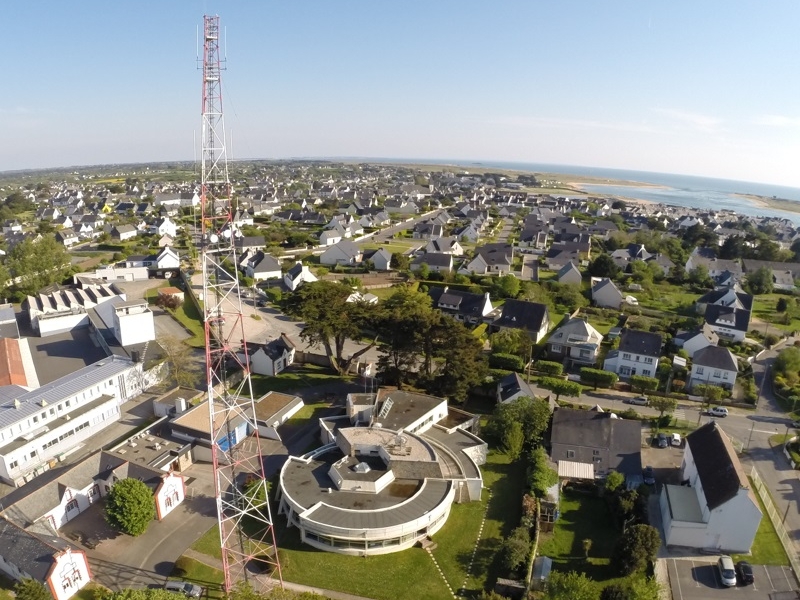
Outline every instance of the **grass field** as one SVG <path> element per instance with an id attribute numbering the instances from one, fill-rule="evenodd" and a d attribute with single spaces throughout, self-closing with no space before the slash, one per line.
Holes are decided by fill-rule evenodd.
<path id="1" fill-rule="evenodd" d="M 449 597 L 449 591 L 430 557 L 422 549 L 414 548 L 396 554 L 368 557 L 354 557 L 319 551 L 301 543 L 297 528 L 286 528 L 285 519 L 276 519 L 276 537 L 283 557 L 282 568 L 283 577 L 288 581 L 370 597 L 379 600 L 433 600 Z M 524 467 L 511 463 L 506 455 L 492 452 L 482 470 L 485 485 L 493 494 L 484 493 L 481 501 L 454 505 L 446 525 L 432 537 L 438 546 L 433 553 L 448 583 L 455 591 L 467 580 L 467 589 L 478 593 L 496 579 L 495 555 L 504 538 L 519 522 L 522 490 L 525 482 Z M 197 551 L 220 559 L 218 534 L 214 526 L 191 546 Z M 476 575 L 467 579 L 467 570 L 484 514 L 486 518 L 472 570 Z M 215 580 L 214 569 L 192 572 L 187 579 L 198 582 Z"/>
<path id="2" fill-rule="evenodd" d="M 788 332 L 800 330 L 800 318 L 793 319 L 787 323 L 783 322 L 784 316 L 776 311 L 776 306 L 778 301 L 781 297 L 789 299 L 788 295 L 774 294 L 759 295 L 754 297 L 752 313 L 753 317 L 767 323 L 785 332 Z"/>
<path id="3" fill-rule="evenodd" d="M 346 381 L 347 379 L 328 369 L 318 366 L 308 364 L 304 365 L 293 365 L 288 369 L 276 376 L 252 375 L 253 393 L 258 397 L 269 391 L 285 392 L 334 382 Z"/>
<path id="4" fill-rule="evenodd" d="M 180 560 L 184 570 L 179 576 L 180 579 L 194 583 L 203 587 L 205 591 L 201 598 L 205 600 L 216 599 L 221 599 L 225 597 L 223 589 L 223 572 L 196 560 L 183 556 Z"/>
<path id="5" fill-rule="evenodd" d="M 764 565 L 790 565 L 783 547 L 769 517 L 758 493 L 753 494 L 757 499 L 763 514 L 751 551 L 751 555 L 733 555 L 734 561 L 745 560 L 753 564 Z"/>

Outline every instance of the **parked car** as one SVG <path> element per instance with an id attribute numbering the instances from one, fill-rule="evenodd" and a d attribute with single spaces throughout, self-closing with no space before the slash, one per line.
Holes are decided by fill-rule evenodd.
<path id="1" fill-rule="evenodd" d="M 186 597 L 199 598 L 203 592 L 203 588 L 189 582 L 178 580 L 168 580 L 165 585 L 165 589 L 172 592 L 184 594 Z"/>
<path id="2" fill-rule="evenodd" d="M 666 434 L 662 433 L 658 433 L 656 437 L 656 444 L 658 448 L 666 448 L 670 445 L 669 444 Z"/>
<path id="3" fill-rule="evenodd" d="M 646 466 L 643 472 L 643 479 L 645 484 L 650 485 L 655 485 L 655 477 L 654 470 L 652 466 Z"/>
<path id="4" fill-rule="evenodd" d="M 629 398 L 623 402 L 634 405 L 645 406 L 649 403 L 647 396 L 637 396 L 639 397 Z"/>
<path id="5" fill-rule="evenodd" d="M 717 417 L 728 417 L 728 412 L 727 408 L 719 406 L 711 408 L 707 410 L 706 414 L 710 416 Z"/>
<path id="6" fill-rule="evenodd" d="M 671 436 L 670 441 L 672 446 L 676 447 L 680 447 L 682 444 L 682 440 L 680 434 L 676 433 L 672 433 Z"/>
<path id="7" fill-rule="evenodd" d="M 719 559 L 717 565 L 719 571 L 721 582 L 725 587 L 735 587 L 737 582 L 735 569 L 733 561 L 731 557 L 727 555 L 722 555 Z"/>
<path id="8" fill-rule="evenodd" d="M 744 585 L 753 584 L 754 582 L 754 574 L 752 566 L 746 561 L 739 561 L 736 565 L 736 573 L 740 582 Z"/>
<path id="9" fill-rule="evenodd" d="M 800 420 L 796 420 L 791 422 L 791 427 L 800 429 Z"/>

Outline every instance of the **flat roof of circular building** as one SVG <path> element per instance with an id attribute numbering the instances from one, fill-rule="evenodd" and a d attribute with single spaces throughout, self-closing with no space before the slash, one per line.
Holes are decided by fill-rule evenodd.
<path id="1" fill-rule="evenodd" d="M 367 448 L 382 446 L 391 459 L 387 466 L 379 456 L 366 454 L 346 455 L 334 444 L 328 445 L 328 450 L 311 458 L 290 457 L 281 470 L 280 484 L 282 492 L 296 507 L 302 518 L 329 526 L 351 529 L 370 529 L 401 525 L 423 516 L 446 501 L 452 502 L 453 482 L 443 478 L 439 458 L 429 443 L 412 434 L 403 433 L 400 441 L 398 432 L 377 428 L 353 428 L 340 429 L 337 434 L 346 436 L 349 446 Z M 330 476 L 331 469 L 348 469 L 348 480 L 372 481 L 392 470 L 392 462 L 395 466 L 394 479 L 378 492 L 339 490 Z M 361 462 L 368 464 L 370 468 L 366 473 L 354 472 L 352 467 Z"/>

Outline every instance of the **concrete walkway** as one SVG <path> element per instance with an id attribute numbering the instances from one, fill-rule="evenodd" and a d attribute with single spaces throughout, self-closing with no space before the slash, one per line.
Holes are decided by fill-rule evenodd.
<path id="1" fill-rule="evenodd" d="M 297 592 L 308 592 L 317 594 L 333 600 L 372 600 L 372 599 L 360 596 L 294 583 L 283 580 L 283 588 Z M 190 548 L 183 555 L 221 571 L 222 569 L 222 561 L 216 558 L 196 551 Z M 273 580 L 268 581 L 262 578 L 255 578 L 264 586 L 274 587 L 278 583 Z"/>

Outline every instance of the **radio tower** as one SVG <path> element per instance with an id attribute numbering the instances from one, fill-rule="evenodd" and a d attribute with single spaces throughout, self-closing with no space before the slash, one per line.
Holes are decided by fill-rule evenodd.
<path id="1" fill-rule="evenodd" d="M 228 174 L 222 104 L 219 16 L 204 16 L 202 115 L 201 206 L 201 235 L 207 388 L 212 448 L 212 457 L 225 589 L 229 591 L 239 582 L 263 575 L 283 586 L 257 429 L 242 310 L 233 228 L 231 190 Z M 242 370 L 243 378 L 235 384 L 228 380 L 228 373 Z"/>

